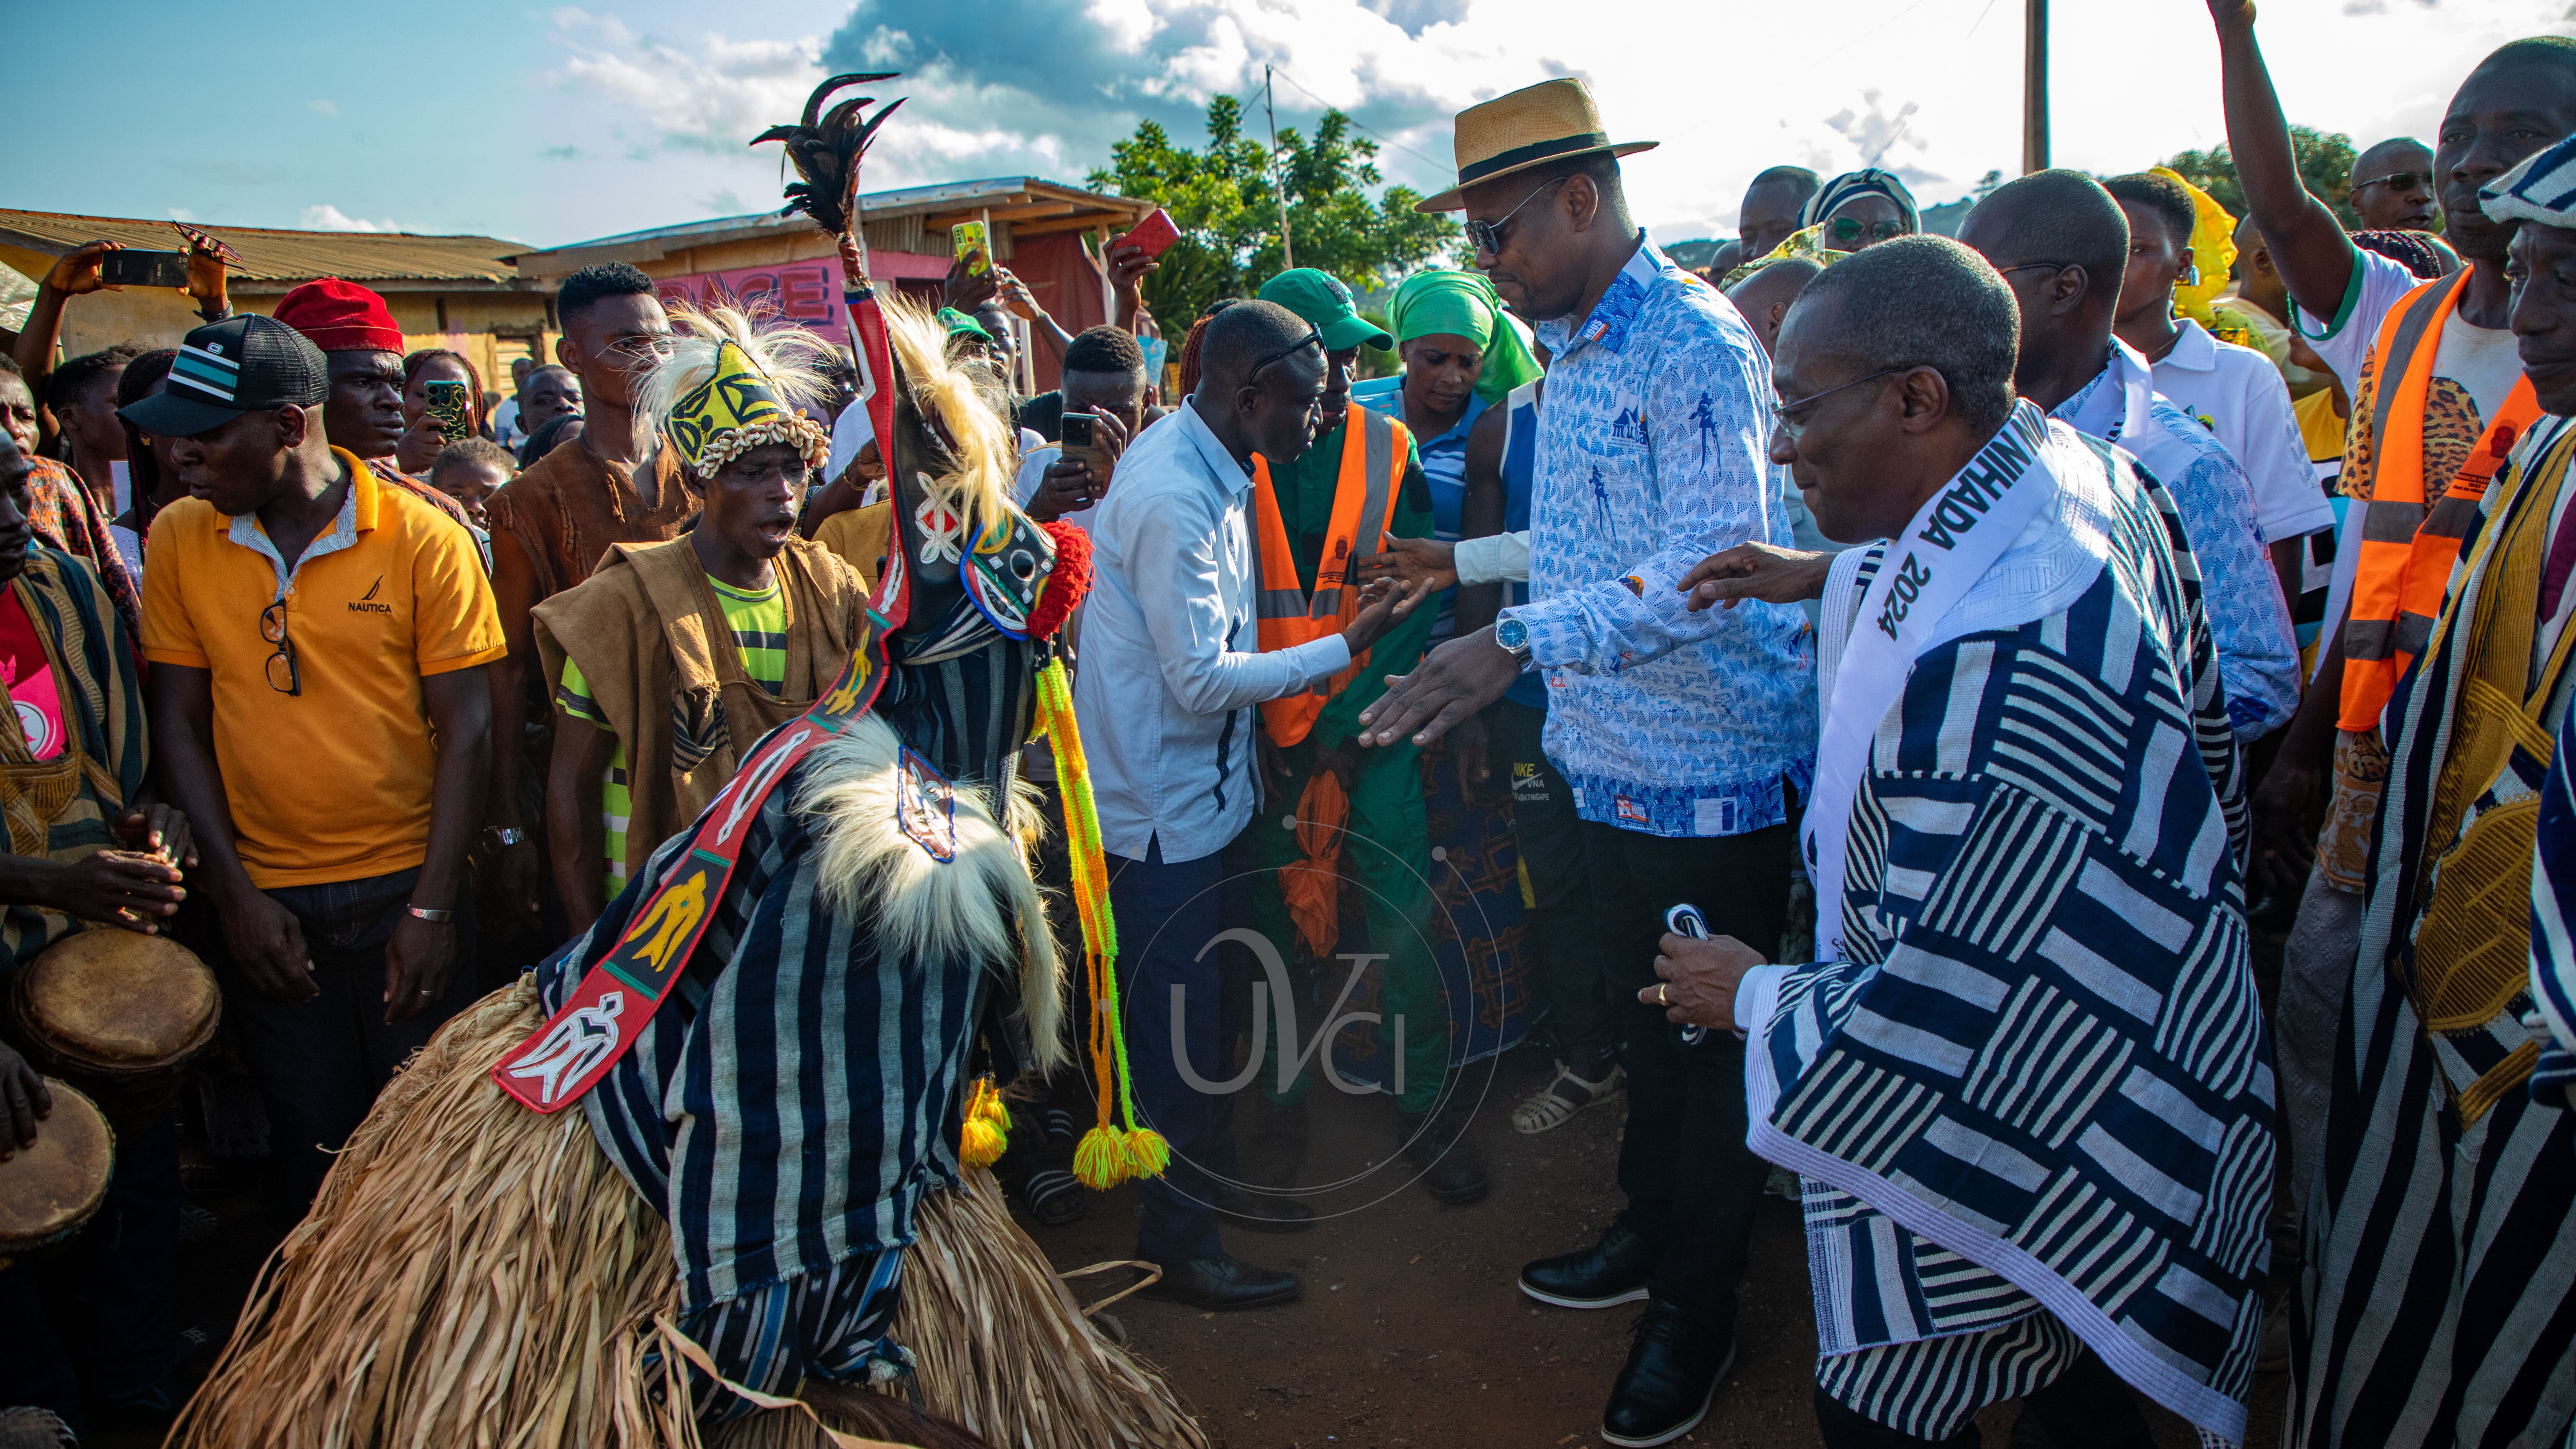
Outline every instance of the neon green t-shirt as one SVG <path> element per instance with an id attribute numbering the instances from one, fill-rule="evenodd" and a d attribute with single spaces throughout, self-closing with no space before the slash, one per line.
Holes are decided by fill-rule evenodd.
<path id="1" fill-rule="evenodd" d="M 739 590 L 710 576 L 707 580 L 720 605 L 745 671 L 754 682 L 774 694 L 783 690 L 786 678 L 786 613 L 783 589 L 774 582 L 765 592 Z M 626 833 L 632 809 L 626 743 L 620 739 L 603 780 L 601 796 L 606 898 L 613 899 L 627 884 Z M 572 659 L 566 658 L 556 700 L 563 713 L 606 731 L 610 722 L 591 697 L 584 676 Z"/>

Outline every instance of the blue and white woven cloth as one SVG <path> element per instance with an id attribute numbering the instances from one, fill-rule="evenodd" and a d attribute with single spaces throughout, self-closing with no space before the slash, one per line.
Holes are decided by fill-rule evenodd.
<path id="1" fill-rule="evenodd" d="M 1927 1438 L 1946 1438 L 1982 1406 L 2047 1384 L 2087 1345 L 2126 1381 L 2219 1440 L 2242 1440 L 2260 1320 L 2273 1156 L 2272 1071 L 2250 964 L 2239 874 L 2243 785 L 2192 554 L 2170 496 L 2114 449 L 2087 442 L 2059 475 L 2060 497 L 1944 618 L 1967 623 L 1916 657 L 1898 703 L 1882 717 L 1853 807 L 1841 910 L 1845 960 L 1774 968 L 1751 1008 L 1747 1074 L 1754 1151 L 1801 1173 L 1824 1391 L 1869 1418 Z M 1827 595 L 1828 656 L 1879 559 L 1875 546 L 1838 573 L 1860 584 Z M 2035 615 L 2029 579 L 2076 580 Z"/>

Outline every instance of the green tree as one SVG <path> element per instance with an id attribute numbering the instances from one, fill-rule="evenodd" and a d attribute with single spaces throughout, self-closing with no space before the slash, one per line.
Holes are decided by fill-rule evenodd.
<path id="1" fill-rule="evenodd" d="M 1404 186 L 1388 186 L 1373 200 L 1368 191 L 1383 181 L 1374 161 L 1377 143 L 1352 134 L 1347 116 L 1328 109 L 1310 141 L 1293 128 L 1280 132 L 1276 152 L 1244 132 L 1241 103 L 1223 94 L 1209 104 L 1205 149 L 1177 145 L 1156 121 L 1143 121 L 1132 136 L 1112 145 L 1112 163 L 1086 177 L 1092 190 L 1153 201 L 1169 212 L 1182 233 L 1144 284 L 1145 300 L 1174 338 L 1210 303 L 1225 296 L 1248 296 L 1283 267 L 1278 201 L 1284 186 L 1296 263 L 1328 271 L 1359 292 L 1374 290 L 1452 249 L 1460 229 L 1448 216 L 1417 213 L 1419 194 Z"/>
<path id="2" fill-rule="evenodd" d="M 2290 128 L 2295 161 L 2307 191 L 2329 207 L 2347 230 L 2358 230 L 2362 224 L 2347 202 L 2351 168 L 2358 156 L 2349 136 L 2295 125 Z M 2243 218 L 2248 209 L 2229 149 L 2224 144 L 2207 151 L 2184 151 L 2162 163 L 2207 193 L 2232 215 Z"/>

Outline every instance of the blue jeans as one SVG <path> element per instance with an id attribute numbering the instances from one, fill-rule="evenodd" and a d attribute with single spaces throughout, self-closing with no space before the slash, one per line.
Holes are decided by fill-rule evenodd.
<path id="1" fill-rule="evenodd" d="M 417 869 L 371 878 L 267 891 L 297 917 L 320 993 L 305 1001 L 288 1001 L 260 992 L 227 963 L 222 979 L 225 1011 L 268 1107 L 273 1141 L 272 1210 L 299 1217 L 317 1192 L 335 1152 L 364 1118 L 378 1093 L 400 1066 L 476 995 L 471 892 L 459 892 L 456 904 L 457 958 L 444 996 L 404 1022 L 385 1022 L 385 948 L 406 911 Z"/>
<path id="2" fill-rule="evenodd" d="M 1155 841 L 1144 860 L 1108 856 L 1109 888 L 1121 947 L 1120 986 L 1129 1059 L 1140 1122 L 1161 1134 L 1171 1145 L 1170 1165 L 1160 1177 L 1144 1180 L 1137 1256 L 1166 1263 L 1214 1257 L 1221 1252 L 1210 1170 L 1231 1176 L 1234 1165 L 1228 1099 L 1194 1088 L 1183 1078 L 1175 1049 L 1173 987 L 1185 987 L 1180 1036 L 1190 1067 L 1204 1081 L 1224 1080 L 1220 964 L 1224 951 L 1205 949 L 1223 928 L 1220 894 L 1224 873 L 1221 853 L 1182 863 L 1166 864 Z"/>

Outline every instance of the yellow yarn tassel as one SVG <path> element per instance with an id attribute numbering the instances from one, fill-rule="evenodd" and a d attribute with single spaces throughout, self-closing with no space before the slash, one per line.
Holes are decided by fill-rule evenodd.
<path id="1" fill-rule="evenodd" d="M 999 1160 L 1007 1146 L 1007 1133 L 1010 1123 L 1007 1109 L 991 1078 L 978 1078 L 972 1087 L 963 1122 L 959 1155 L 962 1165 L 970 1169 L 987 1168 Z"/>
<path id="2" fill-rule="evenodd" d="M 1094 1191 L 1106 1191 L 1127 1180 L 1132 1174 L 1132 1167 L 1117 1130 L 1108 1126 L 1093 1126 L 1077 1145 L 1072 1170 L 1077 1180 Z"/>
<path id="3" fill-rule="evenodd" d="M 1096 1089 L 1097 1121 L 1077 1146 L 1073 1173 L 1086 1186 L 1103 1191 L 1129 1179 L 1161 1175 L 1168 1165 L 1170 1148 L 1160 1134 L 1138 1127 L 1123 1032 L 1115 961 L 1118 949 L 1097 812 L 1071 696 L 1070 678 L 1060 657 L 1042 668 L 1037 679 L 1038 713 L 1052 743 L 1065 815 L 1070 873 L 1094 1004 L 1087 1037 Z"/>

